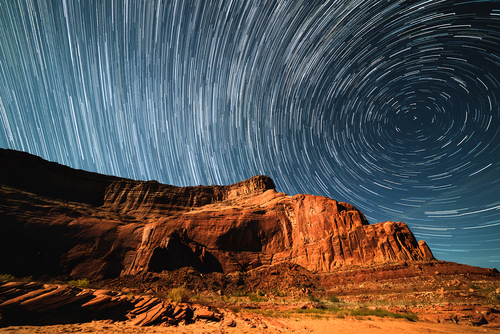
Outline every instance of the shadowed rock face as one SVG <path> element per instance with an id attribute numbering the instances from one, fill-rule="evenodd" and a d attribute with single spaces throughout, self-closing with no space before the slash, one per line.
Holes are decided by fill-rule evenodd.
<path id="1" fill-rule="evenodd" d="M 136 181 L 81 171 L 49 162 L 28 154 L 10 150 L 0 150 L 0 252 L 11 255 L 0 258 L 0 267 L 3 271 L 18 275 L 68 275 L 74 278 L 98 279 L 191 266 L 202 272 L 222 271 L 226 273 L 251 269 L 264 265 L 292 262 L 311 270 L 328 272 L 345 265 L 363 265 L 393 261 L 434 260 L 433 255 L 424 241 L 417 242 L 408 227 L 400 222 L 387 222 L 370 225 L 361 212 L 351 205 L 320 196 L 306 195 L 289 196 L 275 191 L 274 181 L 265 176 L 259 176 L 228 186 L 179 187 L 161 184 L 155 181 Z"/>

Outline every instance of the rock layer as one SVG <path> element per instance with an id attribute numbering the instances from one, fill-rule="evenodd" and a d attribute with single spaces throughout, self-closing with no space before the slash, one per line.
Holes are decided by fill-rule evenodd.
<path id="1" fill-rule="evenodd" d="M 424 241 L 418 243 L 407 226 L 400 222 L 387 222 L 370 225 L 362 213 L 352 205 L 324 197 L 309 195 L 290 196 L 276 191 L 273 181 L 269 177 L 259 176 L 228 186 L 179 187 L 161 184 L 155 181 L 135 181 L 76 170 L 40 159 L 25 153 L 8 150 L 0 150 L 2 161 L 0 168 L 0 251 L 14 255 L 0 259 L 0 266 L 4 271 L 19 275 L 68 275 L 74 278 L 100 279 L 122 275 L 134 275 L 152 271 L 171 270 L 189 265 L 202 272 L 220 271 L 227 273 L 287 262 L 296 263 L 310 270 L 328 272 L 341 266 L 405 261 L 434 260 L 433 255 Z"/>
<path id="2" fill-rule="evenodd" d="M 67 285 L 63 285 L 16 282 L 0 284 L 0 327 L 13 325 L 48 324 L 83 322 L 94 320 L 125 321 L 133 325 L 143 326 L 160 325 L 164 326 L 190 323 L 200 319 L 214 321 L 222 321 L 222 315 L 203 306 L 172 302 L 168 302 L 153 296 L 127 295 L 109 290 L 83 289 Z"/>

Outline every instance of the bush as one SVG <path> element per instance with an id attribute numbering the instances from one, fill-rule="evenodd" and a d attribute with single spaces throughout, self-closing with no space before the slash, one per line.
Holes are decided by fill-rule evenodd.
<path id="1" fill-rule="evenodd" d="M 8 274 L 0 274 L 0 284 L 1 284 L 12 281 L 16 278 L 12 275 Z"/>
<path id="2" fill-rule="evenodd" d="M 81 279 L 77 280 L 72 280 L 68 282 L 68 285 L 74 286 L 83 289 L 90 288 L 90 284 L 91 285 L 88 279 Z"/>
<path id="3" fill-rule="evenodd" d="M 329 310 L 321 308 L 304 308 L 306 309 L 298 308 L 300 309 L 295 309 L 294 312 L 304 314 L 325 314 L 329 312 Z"/>
<path id="4" fill-rule="evenodd" d="M 255 294 L 249 294 L 248 297 L 251 301 L 256 302 L 260 302 L 265 301 L 265 299 L 261 297 L 260 296 L 258 292 Z"/>
<path id="5" fill-rule="evenodd" d="M 319 299 L 312 294 L 311 294 L 307 296 L 308 300 L 314 302 L 319 302 Z"/>
<path id="6" fill-rule="evenodd" d="M 176 302 L 187 302 L 191 299 L 191 294 L 189 290 L 184 287 L 179 287 L 173 289 L 169 292 L 167 297 L 173 301 Z"/>
<path id="7" fill-rule="evenodd" d="M 278 289 L 276 288 L 272 290 L 274 295 L 277 297 L 282 297 L 286 295 Z"/>
<path id="8" fill-rule="evenodd" d="M 239 291 L 237 291 L 233 293 L 232 296 L 233 297 L 238 298 L 246 296 L 246 294 Z"/>
<path id="9" fill-rule="evenodd" d="M 327 299 L 329 302 L 334 303 L 338 303 L 342 301 L 336 296 L 332 295 L 333 296 L 329 296 Z"/>

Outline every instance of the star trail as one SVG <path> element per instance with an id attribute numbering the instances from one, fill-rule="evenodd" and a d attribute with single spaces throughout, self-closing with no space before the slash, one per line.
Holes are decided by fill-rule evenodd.
<path id="1" fill-rule="evenodd" d="M 355 205 L 373 223 L 389 220 L 406 222 L 418 239 L 425 239 L 438 259 L 486 267 L 500 267 L 500 1 L 376 1 L 372 0 L 286 1 L 82 0 L 0 0 L 0 147 L 24 151 L 76 168 L 140 180 L 154 180 L 179 186 L 235 183 L 261 173 L 273 177 L 278 191 L 326 196 Z"/>

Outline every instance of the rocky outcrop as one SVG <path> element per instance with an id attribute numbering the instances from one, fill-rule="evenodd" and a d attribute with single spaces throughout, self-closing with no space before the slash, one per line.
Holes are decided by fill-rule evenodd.
<path id="1" fill-rule="evenodd" d="M 161 325 L 165 326 L 191 323 L 198 320 L 219 322 L 223 319 L 221 314 L 204 306 L 166 301 L 153 296 L 143 295 L 127 295 L 117 292 L 101 289 L 82 289 L 77 287 L 65 285 L 31 283 L 21 282 L 8 282 L 0 286 L 0 327 L 15 325 L 72 323 L 94 320 L 124 321 L 132 325 L 143 326 Z"/>
<path id="2" fill-rule="evenodd" d="M 74 278 L 100 279 L 122 275 L 136 275 L 151 271 L 157 272 L 191 266 L 202 272 L 218 271 L 227 273 L 252 269 L 260 266 L 291 262 L 314 271 L 332 272 L 343 266 L 404 261 L 433 260 L 433 255 L 425 242 L 418 243 L 407 226 L 400 222 L 387 222 L 370 225 L 362 213 L 352 205 L 324 197 L 309 195 L 290 196 L 276 191 L 272 179 L 260 175 L 230 186 L 179 187 L 161 184 L 155 181 L 134 181 L 71 169 L 24 153 L 0 149 L 1 162 L 0 171 L 0 253 L 13 255 L 0 258 L 0 269 L 16 275 L 68 275 Z"/>

